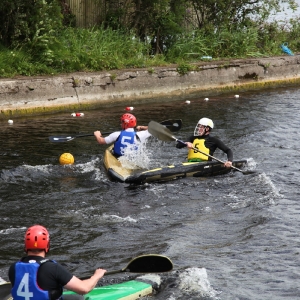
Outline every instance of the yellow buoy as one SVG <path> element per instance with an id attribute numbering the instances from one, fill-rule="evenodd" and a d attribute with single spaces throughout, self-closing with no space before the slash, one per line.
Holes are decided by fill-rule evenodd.
<path id="1" fill-rule="evenodd" d="M 59 161 L 61 165 L 72 164 L 74 163 L 74 158 L 72 154 L 68 153 L 64 153 L 60 156 Z"/>

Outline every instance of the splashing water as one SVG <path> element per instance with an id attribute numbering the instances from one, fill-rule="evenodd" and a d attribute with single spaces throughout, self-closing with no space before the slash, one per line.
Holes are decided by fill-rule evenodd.
<path id="1" fill-rule="evenodd" d="M 212 288 L 208 279 L 207 273 L 205 268 L 188 268 L 180 274 L 180 284 L 179 286 L 181 290 L 191 293 L 197 293 L 199 296 L 204 297 L 212 297 L 216 299 L 220 299 L 217 296 L 218 292 L 216 291 Z"/>
<path id="2" fill-rule="evenodd" d="M 148 169 L 150 165 L 151 159 L 150 160 L 151 155 L 150 150 L 146 148 L 146 143 L 139 143 L 138 149 L 137 147 L 136 149 L 136 145 L 131 145 L 127 146 L 124 150 L 124 155 L 119 158 L 119 160 L 124 168 L 131 169 Z"/>

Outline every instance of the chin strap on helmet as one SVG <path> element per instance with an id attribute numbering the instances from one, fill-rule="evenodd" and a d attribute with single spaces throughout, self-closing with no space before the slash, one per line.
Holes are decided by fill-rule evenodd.
<path id="1" fill-rule="evenodd" d="M 208 118 L 201 118 L 198 122 L 195 128 L 194 133 L 195 136 L 199 135 L 199 126 L 201 125 L 205 127 L 208 127 L 210 132 L 214 127 L 214 124 L 212 120 Z"/>

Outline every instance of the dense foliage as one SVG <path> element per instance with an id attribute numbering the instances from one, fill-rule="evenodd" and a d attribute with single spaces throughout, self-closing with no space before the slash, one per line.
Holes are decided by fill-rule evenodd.
<path id="1" fill-rule="evenodd" d="M 256 1 L 240 0 L 236 1 L 226 0 L 136 0 L 117 1 L 95 0 L 103 13 L 97 24 L 90 28 L 75 28 L 76 20 L 66 0 L 1 0 L 0 5 L 0 77 L 23 75 L 52 74 L 66 72 L 112 70 L 112 69 L 159 66 L 174 63 L 180 64 L 178 69 L 182 74 L 192 68 L 191 64 L 198 61 L 204 56 L 211 56 L 216 59 L 267 56 L 282 54 L 280 46 L 285 41 L 293 52 L 300 50 L 300 27 L 299 19 L 290 20 L 286 24 L 277 22 L 267 22 L 270 13 L 278 10 L 283 1 L 289 2 L 290 7 L 294 7 L 294 0 L 270 0 Z"/>
<path id="2" fill-rule="evenodd" d="M 54 55 L 53 50 L 51 49 L 55 41 L 54 33 L 61 28 L 62 17 L 60 12 L 61 8 L 57 0 L 2 0 L 0 4 L 0 21 L 1 25 L 0 28 L 1 40 L 3 45 L 12 49 L 26 49 L 34 59 L 38 59 L 47 63 L 51 63 Z"/>

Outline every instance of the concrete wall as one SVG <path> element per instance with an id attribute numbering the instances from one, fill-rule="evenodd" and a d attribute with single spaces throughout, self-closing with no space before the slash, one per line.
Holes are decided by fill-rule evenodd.
<path id="1" fill-rule="evenodd" d="M 25 114 L 40 114 L 68 110 L 96 108 L 102 106 L 113 105 L 125 100 L 127 105 L 143 101 L 151 102 L 167 100 L 180 100 L 213 95 L 228 92 L 260 89 L 273 86 L 295 85 L 300 83 L 300 56 L 279 56 L 281 57 L 203 62 L 194 65 L 197 71 L 191 71 L 183 75 L 178 72 L 176 66 L 145 69 L 117 70 L 108 72 L 90 73 L 78 73 L 49 77 L 22 77 L 0 80 L 0 118 Z"/>

